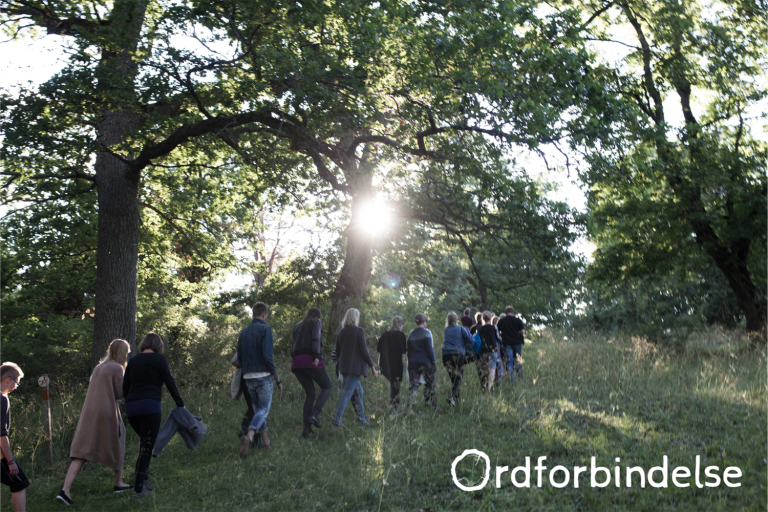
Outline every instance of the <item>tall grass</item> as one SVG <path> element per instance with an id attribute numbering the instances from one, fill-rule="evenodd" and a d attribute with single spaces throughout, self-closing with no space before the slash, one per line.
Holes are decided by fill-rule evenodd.
<path id="1" fill-rule="evenodd" d="M 187 450 L 177 437 L 151 465 L 150 476 L 158 488 L 155 497 L 139 502 L 111 494 L 111 470 L 88 463 L 71 491 L 77 510 L 367 510 L 766 510 L 766 353 L 750 351 L 745 335 L 715 330 L 691 336 L 685 352 L 665 352 L 633 336 L 546 330 L 523 349 L 525 379 L 513 386 L 505 382 L 492 396 L 480 392 L 474 365 L 466 367 L 462 406 L 439 414 L 425 408 L 419 391 L 415 417 L 388 415 L 388 385 L 384 379 L 364 379 L 366 410 L 374 426 L 366 430 L 355 424 L 351 406 L 344 415 L 349 428 L 341 432 L 331 428 L 329 414 L 335 409 L 336 393 L 328 402 L 317 439 L 300 438 L 302 389 L 290 373 L 288 358 L 277 360 L 286 389 L 275 395 L 268 421 L 271 439 L 280 446 L 275 450 L 254 450 L 247 460 L 237 458 L 237 431 L 245 403 L 229 399 L 228 386 L 184 387 L 181 392 L 190 411 L 202 415 L 210 431 L 194 453 Z M 463 493 L 451 482 L 451 461 L 469 447 L 487 452 L 493 465 L 517 466 L 525 456 L 547 456 L 547 467 L 587 465 L 592 455 L 604 466 L 613 467 L 615 457 L 620 457 L 622 466 L 656 467 L 667 454 L 671 465 L 692 467 L 697 454 L 705 465 L 738 467 L 743 471 L 740 488 L 616 488 L 592 489 L 585 485 L 554 490 L 545 480 L 543 488 L 515 489 L 506 476 L 500 490 L 490 481 L 483 491 Z M 32 484 L 28 491 L 29 511 L 60 510 L 54 499 L 62 484 L 68 463 L 68 450 L 84 397 L 84 386 L 55 387 L 52 395 L 56 452 L 53 468 L 45 461 L 39 402 L 31 397 L 13 401 L 12 445 Z M 128 427 L 125 479 L 132 479 L 138 440 Z M 443 406 L 450 385 L 442 365 L 438 370 L 438 392 Z M 479 475 L 475 467 L 462 463 L 461 474 L 471 480 Z M 10 495 L 4 487 L 1 505 L 9 510 Z M 165 396 L 164 416 L 173 403 Z"/>

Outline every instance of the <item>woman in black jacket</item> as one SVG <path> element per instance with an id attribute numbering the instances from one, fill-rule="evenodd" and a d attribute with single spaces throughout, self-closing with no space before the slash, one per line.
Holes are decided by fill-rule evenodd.
<path id="1" fill-rule="evenodd" d="M 403 317 L 398 315 L 393 318 L 391 328 L 381 335 L 377 345 L 377 350 L 380 354 L 379 359 L 379 365 L 382 373 L 390 383 L 390 400 L 391 408 L 393 413 L 399 412 L 399 395 L 403 373 L 403 368 L 402 357 L 406 352 L 407 348 L 406 343 L 406 337 L 402 330 L 404 325 L 404 321 Z"/>
<path id="2" fill-rule="evenodd" d="M 160 336 L 150 331 L 142 340 L 138 348 L 139 353 L 128 361 L 122 384 L 126 415 L 132 427 L 140 438 L 140 450 L 137 462 L 134 489 L 132 496 L 138 498 L 153 494 L 153 489 L 146 480 L 153 449 L 160 429 L 162 385 L 166 386 L 178 407 L 184 407 L 184 403 L 169 369 L 167 361 L 162 354 L 164 346 Z"/>
<path id="3" fill-rule="evenodd" d="M 344 377 L 344 388 L 338 402 L 336 414 L 332 425 L 337 428 L 342 428 L 341 420 L 347 404 L 356 388 L 358 392 L 358 411 L 360 415 L 360 421 L 363 426 L 371 426 L 364 414 L 363 401 L 363 391 L 360 381 L 360 377 L 367 377 L 367 366 L 371 367 L 373 376 L 377 377 L 377 373 L 372 360 L 368 352 L 363 329 L 358 326 L 360 313 L 356 308 L 350 308 L 346 313 L 342 323 L 343 327 L 337 336 L 335 351 L 337 356 L 339 372 Z"/>
<path id="4" fill-rule="evenodd" d="M 313 434 L 312 427 L 322 428 L 318 418 L 331 393 L 331 381 L 326 371 L 322 357 L 322 351 L 321 334 L 322 330 L 321 311 L 317 308 L 313 307 L 308 310 L 303 320 L 296 325 L 293 330 L 292 358 L 292 371 L 305 391 L 305 398 L 303 410 L 303 428 L 302 437 L 307 437 Z M 320 386 L 320 392 L 316 401 L 315 381 Z"/>

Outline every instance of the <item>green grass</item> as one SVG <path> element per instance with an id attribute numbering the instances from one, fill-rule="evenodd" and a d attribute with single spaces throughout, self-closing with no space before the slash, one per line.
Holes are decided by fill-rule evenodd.
<path id="1" fill-rule="evenodd" d="M 149 476 L 157 485 L 156 497 L 135 503 L 126 495 L 111 495 L 112 471 L 89 463 L 73 485 L 74 510 L 174 510 L 193 511 L 234 510 L 635 510 L 766 510 L 766 352 L 750 351 L 742 335 L 714 330 L 693 338 L 684 354 L 662 353 L 638 338 L 546 331 L 524 349 L 525 380 L 515 386 L 505 385 L 490 397 L 480 393 L 474 364 L 466 368 L 463 406 L 440 414 L 429 413 L 418 396 L 417 417 L 387 416 L 388 385 L 384 379 L 364 379 L 366 412 L 372 417 L 373 428 L 363 429 L 355 424 L 351 405 L 344 416 L 349 429 L 341 433 L 331 428 L 329 413 L 335 408 L 336 394 L 332 394 L 322 420 L 326 427 L 312 440 L 300 439 L 302 391 L 284 360 L 280 361 L 285 390 L 275 394 L 269 418 L 270 436 L 280 447 L 274 451 L 254 450 L 247 460 L 238 459 L 236 434 L 245 403 L 229 399 L 228 386 L 181 390 L 190 411 L 203 416 L 210 431 L 195 453 L 187 450 L 178 436 L 152 463 Z M 680 465 L 692 467 L 697 454 L 705 465 L 740 467 L 743 473 L 741 488 L 620 488 L 590 489 L 583 475 L 580 488 L 553 489 L 546 480 L 542 488 L 515 489 L 505 475 L 501 489 L 495 489 L 493 473 L 486 489 L 468 494 L 454 487 L 450 474 L 451 461 L 469 447 L 487 452 L 493 465 L 518 466 L 525 456 L 547 456 L 547 467 L 587 465 L 592 455 L 604 466 L 613 467 L 615 457 L 621 457 L 621 466 L 659 466 L 663 454 L 670 456 L 670 469 Z M 64 480 L 69 447 L 84 396 L 83 387 L 53 390 L 56 460 L 52 469 L 44 458 L 39 401 L 12 399 L 12 445 L 32 484 L 28 491 L 29 511 L 63 510 L 54 499 Z M 132 481 L 138 443 L 134 432 L 128 427 L 125 480 Z M 438 367 L 438 391 L 443 405 L 449 385 L 443 366 Z M 460 465 L 460 473 L 471 479 L 479 474 L 467 460 Z M 8 488 L 2 488 L 2 508 L 10 510 Z M 164 414 L 170 410 L 171 400 L 165 396 Z"/>

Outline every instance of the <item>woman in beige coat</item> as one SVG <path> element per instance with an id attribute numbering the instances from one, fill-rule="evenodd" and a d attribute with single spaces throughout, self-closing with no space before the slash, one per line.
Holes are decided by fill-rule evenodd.
<path id="1" fill-rule="evenodd" d="M 86 461 L 98 462 L 114 469 L 114 492 L 119 493 L 133 488 L 122 480 L 126 430 L 116 401 L 123 398 L 122 383 L 130 347 L 127 341 L 115 338 L 111 343 L 105 356 L 93 370 L 78 424 L 71 446 L 70 455 L 72 462 L 66 476 L 63 488 L 56 499 L 67 505 L 71 505 L 70 490 L 75 478 Z"/>

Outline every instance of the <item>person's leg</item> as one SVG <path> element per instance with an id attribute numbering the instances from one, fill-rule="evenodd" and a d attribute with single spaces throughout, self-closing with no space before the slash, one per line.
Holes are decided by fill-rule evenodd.
<path id="1" fill-rule="evenodd" d="M 337 404 L 337 408 L 334 420 L 335 425 L 340 425 L 343 414 L 347 404 L 352 396 L 354 391 L 356 391 L 356 387 L 358 382 L 353 379 L 350 379 L 350 374 L 344 374 L 344 386 L 341 395 Z"/>
<path id="2" fill-rule="evenodd" d="M 315 398 L 315 389 L 313 380 L 308 373 L 308 370 L 299 368 L 293 371 L 305 393 L 305 398 L 303 408 L 303 423 L 302 423 L 304 431 L 311 431 L 310 418 Z"/>
<path id="3" fill-rule="evenodd" d="M 397 411 L 399 408 L 399 396 L 401 381 L 394 378 L 390 382 L 390 406 L 393 411 Z"/>
<path id="4" fill-rule="evenodd" d="M 351 375 L 348 377 L 353 377 L 357 382 L 355 387 L 356 389 L 357 395 L 355 403 L 358 405 L 355 408 L 359 419 L 362 424 L 366 424 L 368 420 L 365 415 L 363 401 L 363 397 L 364 393 L 362 385 L 360 381 L 360 376 L 356 375 Z M 355 400 L 355 394 L 353 393 L 352 399 Z"/>
<path id="5" fill-rule="evenodd" d="M 521 353 L 522 349 L 522 344 L 513 346 L 514 362 L 516 367 L 515 371 L 519 379 L 522 379 L 522 366 L 523 366 Z"/>
<path id="6" fill-rule="evenodd" d="M 413 409 L 414 398 L 419 386 L 419 375 L 417 372 L 417 366 L 408 364 L 408 369 L 409 385 L 408 406 L 408 414 L 410 415 L 414 414 Z"/>
<path id="7" fill-rule="evenodd" d="M 62 488 L 71 499 L 71 487 L 76 477 L 79 473 L 81 469 L 86 461 L 83 459 L 74 458 L 71 463 L 66 475 L 64 484 Z"/>
<path id="8" fill-rule="evenodd" d="M 151 456 L 160 427 L 161 417 L 161 413 L 149 414 L 129 417 L 129 422 L 140 438 L 140 447 L 139 456 L 136 465 L 136 470 L 134 488 L 134 492 L 139 493 L 143 492 L 144 483 L 147 477 L 149 465 L 151 461 Z"/>
<path id="9" fill-rule="evenodd" d="M 122 480 L 123 470 L 121 469 L 119 470 L 114 470 L 114 486 L 123 488 L 128 486 L 129 485 Z"/>
<path id="10" fill-rule="evenodd" d="M 436 367 L 431 365 L 425 365 L 422 367 L 425 383 L 424 397 L 425 399 L 425 405 L 438 407 L 435 389 L 435 371 Z"/>
<path id="11" fill-rule="evenodd" d="M 496 368 L 496 353 L 491 353 L 490 355 L 488 367 L 489 367 L 488 372 L 488 379 L 487 384 L 488 382 L 487 388 L 489 392 L 492 392 L 494 387 Z"/>
<path id="12" fill-rule="evenodd" d="M 11 494 L 11 502 L 14 512 L 26 512 L 26 489 L 22 490 Z"/>
<path id="13" fill-rule="evenodd" d="M 455 399 L 455 394 L 454 392 L 456 384 L 456 364 L 457 356 L 452 354 L 446 354 L 442 356 L 444 366 L 451 382 L 452 387 L 449 402 L 451 398 Z"/>
<path id="14" fill-rule="evenodd" d="M 514 358 L 513 348 L 510 344 L 503 347 L 504 358 L 504 364 L 510 377 L 510 381 L 514 383 L 514 374 L 513 370 Z"/>
<path id="15" fill-rule="evenodd" d="M 254 408 L 254 416 L 248 428 L 248 432 L 247 436 L 252 442 L 258 432 L 265 446 L 271 444 L 267 435 L 266 419 L 271 408 L 272 394 L 273 389 L 271 377 L 265 377 L 254 379 L 246 379 L 248 389 L 250 393 Z"/>
<path id="16" fill-rule="evenodd" d="M 464 371 L 465 361 L 465 357 L 459 354 L 456 363 L 456 380 L 452 387 L 452 394 L 457 401 L 461 400 L 460 399 L 460 388 L 462 383 Z"/>
<path id="17" fill-rule="evenodd" d="M 239 437 L 247 436 L 248 428 L 253 418 L 254 412 L 253 405 L 250 393 L 247 388 L 245 379 L 241 379 L 241 387 L 242 395 L 247 405 L 247 411 L 245 412 L 241 421 L 240 432 Z"/>
<path id="18" fill-rule="evenodd" d="M 311 413 L 314 418 L 318 418 L 322 411 L 325 404 L 330 397 L 332 384 L 330 378 L 325 369 L 311 369 L 307 372 L 313 380 L 317 383 L 320 388 L 320 391 L 312 409 Z"/>

